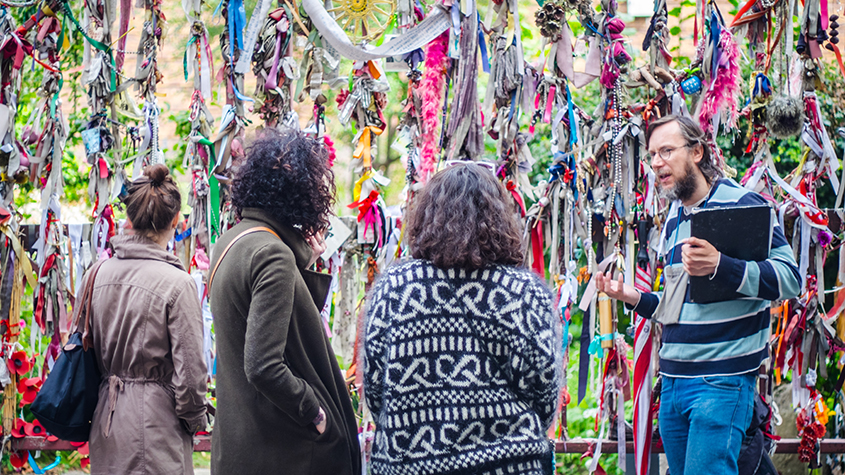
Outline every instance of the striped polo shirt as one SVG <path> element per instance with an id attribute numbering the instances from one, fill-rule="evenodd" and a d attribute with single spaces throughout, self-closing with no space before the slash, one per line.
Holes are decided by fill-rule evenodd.
<path id="1" fill-rule="evenodd" d="M 797 297 L 800 291 L 801 281 L 793 253 L 776 219 L 769 258 L 761 262 L 745 261 L 722 255 L 714 278 L 737 290 L 734 300 L 709 303 L 690 303 L 689 289 L 677 324 L 664 325 L 662 346 L 659 353 L 661 374 L 674 377 L 693 377 L 741 374 L 756 370 L 769 355 L 770 323 L 770 302 Z M 682 248 L 684 239 L 690 237 L 691 208 L 685 208 L 677 200 L 671 208 L 663 239 L 666 265 L 682 268 Z M 761 196 L 742 187 L 732 179 L 723 178 L 716 181 L 706 200 L 706 208 L 769 204 Z M 643 293 L 634 310 L 641 316 L 651 318 L 657 307 L 662 293 Z"/>

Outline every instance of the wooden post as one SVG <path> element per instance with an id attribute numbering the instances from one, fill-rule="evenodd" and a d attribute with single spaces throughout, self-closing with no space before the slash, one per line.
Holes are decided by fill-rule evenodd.
<path id="1" fill-rule="evenodd" d="M 22 250 L 20 255 L 15 256 L 14 279 L 11 296 L 9 322 L 9 343 L 14 344 L 18 339 L 18 335 L 20 328 L 21 301 L 23 296 L 24 276 L 23 266 L 21 260 L 29 258 Z M 3 390 L 4 394 L 2 411 L 3 421 L 3 434 L 10 434 L 13 428 L 17 413 L 17 388 L 18 376 L 10 373 L 11 383 L 5 386 Z"/>
<path id="2" fill-rule="evenodd" d="M 598 294 L 598 305 L 600 324 L 600 330 L 602 338 L 601 343 L 601 347 L 607 349 L 613 347 L 613 338 L 605 338 L 605 335 L 611 334 L 613 332 L 612 319 L 613 314 L 612 309 L 612 302 L 608 295 L 602 292 Z"/>

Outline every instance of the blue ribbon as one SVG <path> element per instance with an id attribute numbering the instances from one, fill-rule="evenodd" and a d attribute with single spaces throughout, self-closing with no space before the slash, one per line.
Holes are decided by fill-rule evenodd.
<path id="1" fill-rule="evenodd" d="M 237 45 L 238 50 L 243 50 L 243 31 L 246 21 L 246 17 L 243 0 L 230 0 L 228 7 L 229 40 L 230 50 L 230 62 L 234 61 L 235 46 Z"/>
<path id="2" fill-rule="evenodd" d="M 577 133 L 573 102 L 568 83 L 565 83 L 565 89 L 567 100 L 568 113 L 570 134 L 569 141 L 571 147 L 575 146 L 577 142 Z"/>
<path id="3" fill-rule="evenodd" d="M 550 173 L 549 182 L 550 183 L 560 179 L 561 176 L 565 173 L 568 168 L 562 163 L 555 163 L 548 168 L 548 172 Z"/>
<path id="4" fill-rule="evenodd" d="M 482 23 L 481 22 L 480 15 L 477 11 L 478 25 L 478 38 L 479 46 L 481 53 L 483 71 L 486 73 L 490 73 L 490 64 L 485 40 L 484 39 L 483 29 L 481 27 Z"/>
<path id="5" fill-rule="evenodd" d="M 186 238 L 190 237 L 192 234 L 192 228 L 189 228 L 185 231 L 175 236 L 174 238 L 176 242 L 180 242 Z"/>
<path id="6" fill-rule="evenodd" d="M 515 112 L 517 101 L 517 90 L 519 89 L 514 89 L 511 94 L 511 101 L 508 119 L 509 121 L 513 120 L 513 119 Z"/>
<path id="7" fill-rule="evenodd" d="M 418 69 L 419 64 L 425 60 L 425 54 L 421 47 L 403 55 L 402 59 L 414 70 Z"/>
<path id="8" fill-rule="evenodd" d="M 213 13 L 213 17 L 218 15 L 220 11 L 225 0 L 221 0 L 218 4 Z"/>
<path id="9" fill-rule="evenodd" d="M 575 166 L 574 157 L 571 153 L 556 152 L 553 158 L 553 164 L 547 169 L 550 174 L 549 183 L 559 180 L 567 171 L 572 170 L 572 180 L 569 186 L 573 191 L 575 199 L 578 200 L 578 190 L 576 185 L 578 177 L 577 167 Z"/>
<path id="10" fill-rule="evenodd" d="M 242 101 L 254 102 L 254 100 L 253 99 L 243 95 L 239 92 L 233 80 L 230 78 L 229 80 L 232 86 L 233 90 L 233 91 L 238 99 Z"/>
<path id="11" fill-rule="evenodd" d="M 588 21 L 586 24 L 587 27 L 592 31 L 601 37 L 601 38 L 606 39 L 605 35 L 604 35 L 598 31 L 591 21 Z"/>
<path id="12" fill-rule="evenodd" d="M 606 334 L 600 335 L 596 335 L 593 339 L 589 345 L 588 350 L 588 354 L 595 355 L 600 359 L 604 358 L 604 349 L 600 346 L 603 341 L 611 340 L 620 335 L 617 331 L 613 333 Z"/>
<path id="13" fill-rule="evenodd" d="M 60 454 L 57 454 L 54 462 L 42 468 L 38 467 L 38 466 L 31 453 L 28 452 L 28 461 L 34 473 L 38 475 L 42 475 L 46 473 L 46 471 L 50 470 L 56 467 L 60 464 L 62 460 Z"/>

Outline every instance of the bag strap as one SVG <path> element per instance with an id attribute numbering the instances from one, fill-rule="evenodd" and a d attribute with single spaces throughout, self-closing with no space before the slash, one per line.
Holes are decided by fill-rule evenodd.
<path id="1" fill-rule="evenodd" d="M 281 239 L 276 232 L 268 227 L 262 226 L 258 226 L 246 230 L 237 235 L 225 248 L 217 261 L 209 276 L 207 288 L 211 289 L 212 282 L 218 268 L 223 259 L 235 243 L 241 238 L 249 234 L 257 232 L 268 232 L 275 236 L 276 238 Z"/>
<path id="2" fill-rule="evenodd" d="M 90 275 L 83 290 L 81 305 L 81 312 L 85 313 L 84 329 L 82 335 L 83 350 L 86 351 L 93 345 L 93 338 L 90 331 L 90 319 L 94 285 L 97 274 L 100 268 L 107 259 L 101 259 L 94 264 L 89 270 Z M 77 319 L 75 323 L 78 330 L 82 314 L 77 314 Z"/>

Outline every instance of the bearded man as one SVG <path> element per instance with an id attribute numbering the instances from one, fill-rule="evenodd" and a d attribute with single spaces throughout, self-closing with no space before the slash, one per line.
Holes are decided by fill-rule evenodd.
<path id="1" fill-rule="evenodd" d="M 662 292 L 642 293 L 607 274 L 596 275 L 597 289 L 622 302 L 642 316 L 663 323 L 663 342 L 660 352 L 660 372 L 663 377 L 659 417 L 660 433 L 672 475 L 736 475 L 740 447 L 752 417 L 758 367 L 769 357 L 770 302 L 797 297 L 801 279 L 791 250 L 778 223 L 774 220 L 770 253 L 765 261 L 744 261 L 722 254 L 707 241 L 690 236 L 690 222 L 693 208 L 746 206 L 768 204 L 761 196 L 742 187 L 733 180 L 723 177 L 712 161 L 709 146 L 700 127 L 687 117 L 668 115 L 652 123 L 647 130 L 646 140 L 661 196 L 671 203 L 663 234 L 664 288 Z M 736 290 L 735 299 L 704 304 L 689 302 L 688 276 L 706 276 Z"/>

